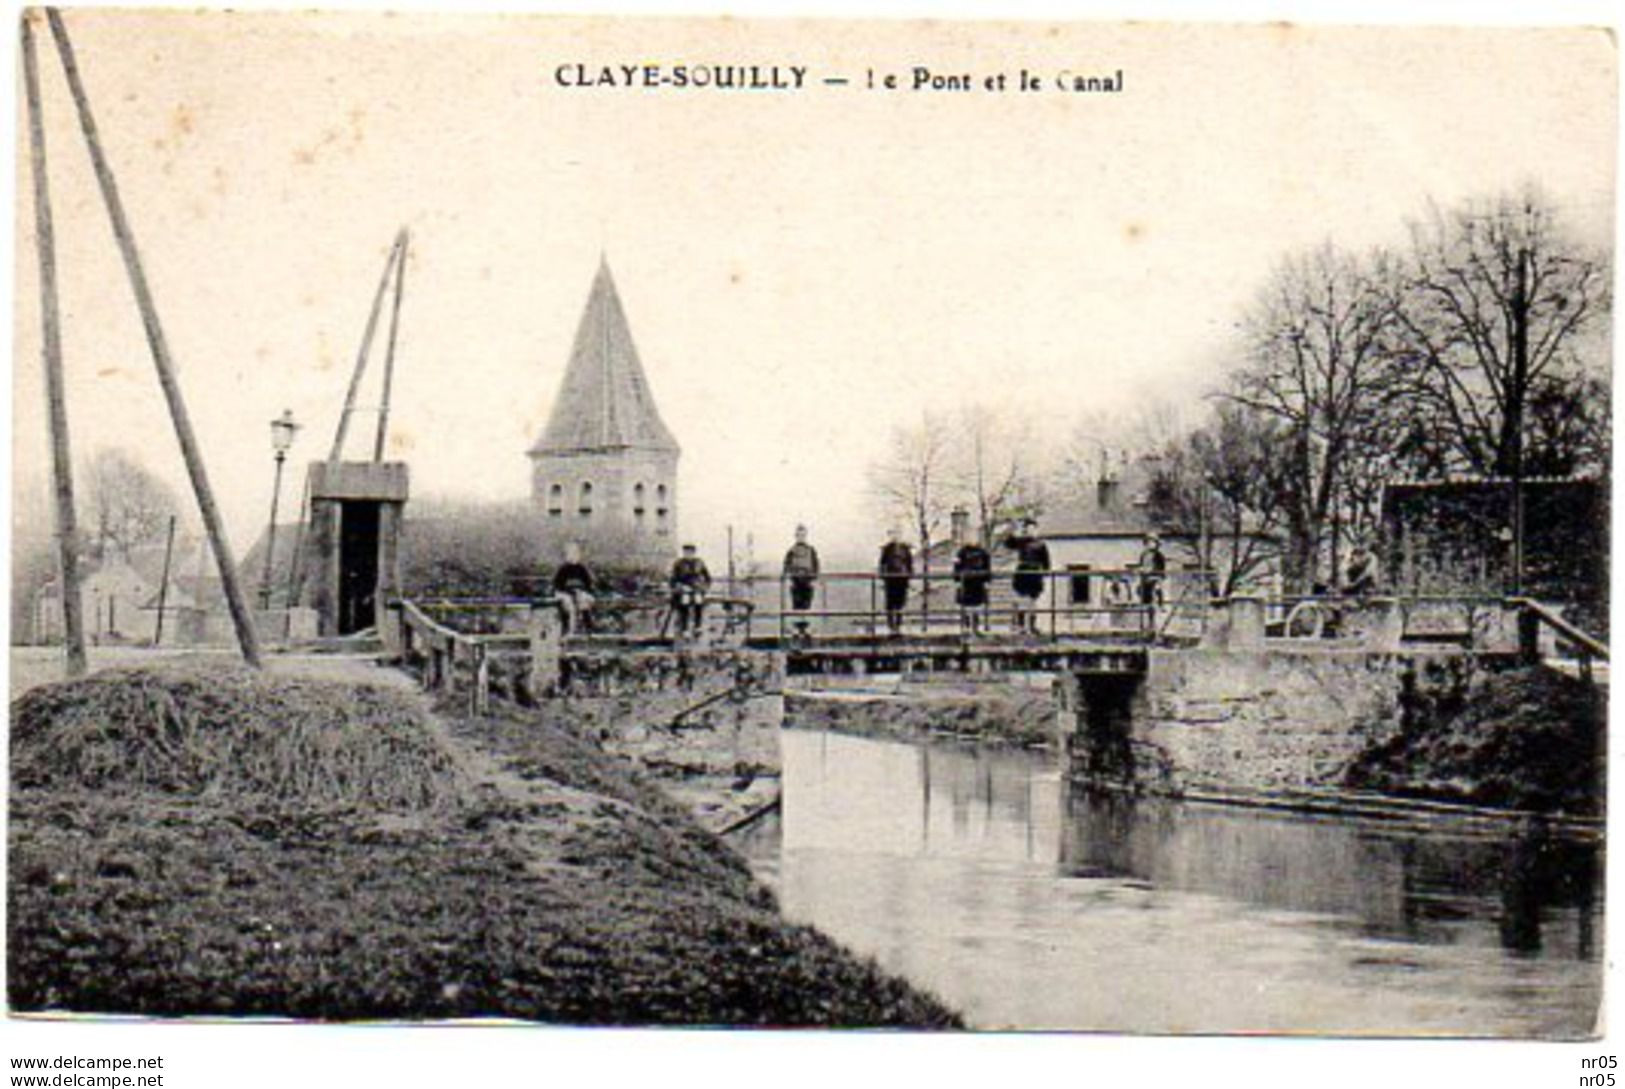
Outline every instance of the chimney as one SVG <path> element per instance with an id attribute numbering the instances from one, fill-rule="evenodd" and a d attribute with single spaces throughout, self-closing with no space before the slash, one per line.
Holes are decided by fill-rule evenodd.
<path id="1" fill-rule="evenodd" d="M 950 513 L 952 541 L 957 545 L 962 545 L 968 541 L 969 513 L 963 506 L 956 506 Z"/>
<path id="2" fill-rule="evenodd" d="M 1117 506 L 1118 483 L 1115 479 L 1103 478 L 1097 482 L 1097 508 L 1102 511 L 1114 510 Z"/>
<path id="3" fill-rule="evenodd" d="M 1100 472 L 1097 481 L 1097 510 L 1108 511 L 1116 509 L 1118 502 L 1118 493 L 1119 473 L 1113 469 L 1110 451 L 1103 449 Z"/>

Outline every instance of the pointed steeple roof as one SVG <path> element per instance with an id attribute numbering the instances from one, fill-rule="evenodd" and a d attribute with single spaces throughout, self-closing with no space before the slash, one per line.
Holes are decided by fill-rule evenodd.
<path id="1" fill-rule="evenodd" d="M 601 259 L 575 338 L 568 365 L 545 429 L 529 453 L 537 454 L 632 448 L 677 452 L 679 447 L 657 410 L 606 259 Z"/>

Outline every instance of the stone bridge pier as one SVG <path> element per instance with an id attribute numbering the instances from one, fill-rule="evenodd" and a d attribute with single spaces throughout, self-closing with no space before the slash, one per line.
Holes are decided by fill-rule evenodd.
<path id="1" fill-rule="evenodd" d="M 1334 787 L 1361 753 L 1397 735 L 1408 702 L 1465 693 L 1474 673 L 1509 659 L 1492 648 L 1405 646 L 1403 610 L 1397 599 L 1379 598 L 1343 608 L 1340 634 L 1334 639 L 1268 638 L 1264 600 L 1240 597 L 1214 603 L 1201 643 L 1191 648 L 1148 648 L 1143 674 L 1130 676 L 1072 670 L 1057 680 L 1059 741 L 1070 776 L 1077 782 L 1167 794 L 1252 793 Z"/>

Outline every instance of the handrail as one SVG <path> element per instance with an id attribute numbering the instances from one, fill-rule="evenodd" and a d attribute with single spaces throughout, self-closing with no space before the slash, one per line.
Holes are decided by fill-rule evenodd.
<path id="1" fill-rule="evenodd" d="M 455 670 L 460 660 L 466 659 L 473 675 L 473 685 L 470 695 L 470 711 L 477 716 L 489 711 L 490 686 L 490 651 L 495 647 L 512 644 L 529 638 L 511 633 L 472 634 L 457 631 L 432 619 L 416 601 L 401 599 L 394 603 L 400 610 L 402 622 L 403 657 L 412 658 L 414 641 L 420 639 L 427 645 L 424 685 L 429 688 L 449 689 L 453 686 Z"/>
<path id="2" fill-rule="evenodd" d="M 1525 597 L 1509 598 L 1509 603 L 1519 608 L 1527 615 L 1551 628 L 1559 635 L 1582 648 L 1586 653 L 1606 661 L 1609 657 L 1609 649 L 1606 643 L 1579 628 L 1538 601 Z"/>

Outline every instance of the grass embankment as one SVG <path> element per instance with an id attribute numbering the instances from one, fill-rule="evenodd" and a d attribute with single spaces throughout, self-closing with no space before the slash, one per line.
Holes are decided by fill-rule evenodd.
<path id="1" fill-rule="evenodd" d="M 8 944 L 10 1005 L 16 1010 L 405 1019 L 497 1016 L 560 1022 L 948 1026 L 959 1023 L 947 1009 L 809 928 L 788 924 L 739 859 L 629 770 L 565 731 L 511 715 L 480 721 L 436 717 L 409 694 L 212 667 L 115 671 L 34 691 L 13 704 Z"/>
<path id="2" fill-rule="evenodd" d="M 1401 702 L 1401 733 L 1391 741 L 1364 754 L 1349 771 L 1345 785 L 1405 796 L 1504 808 L 1598 816 L 1602 815 L 1606 700 L 1602 692 L 1589 683 L 1540 667 L 1476 673 L 1464 686 L 1447 686 L 1425 695 L 1412 689 Z"/>
<path id="3" fill-rule="evenodd" d="M 1049 690 L 1008 684 L 964 686 L 928 684 L 904 684 L 894 693 L 818 690 L 786 693 L 786 725 L 803 729 L 824 729 L 862 736 L 904 739 L 941 737 L 1036 748 L 1055 744 L 1057 730 L 1054 698 Z"/>

